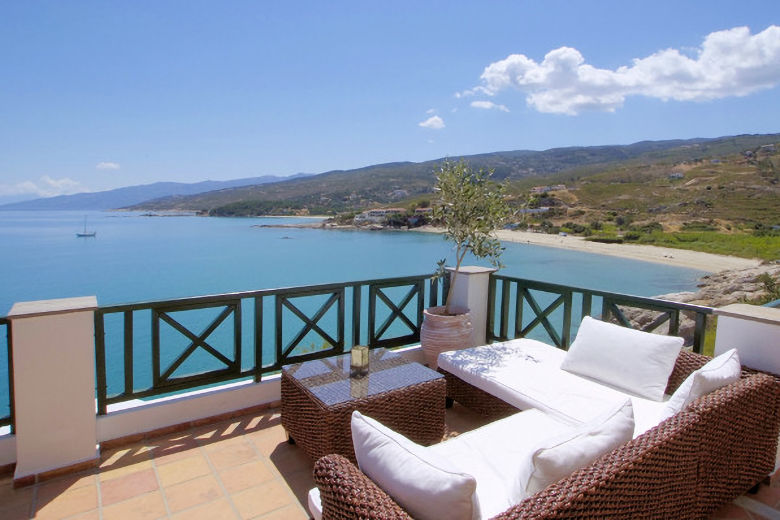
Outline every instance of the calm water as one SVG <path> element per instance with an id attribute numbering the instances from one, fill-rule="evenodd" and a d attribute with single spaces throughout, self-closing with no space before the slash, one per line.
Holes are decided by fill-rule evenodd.
<path id="1" fill-rule="evenodd" d="M 97 231 L 97 238 L 76 238 L 75 233 L 83 228 L 85 212 L 0 212 L 0 273 L 0 316 L 6 315 L 15 301 L 96 295 L 99 304 L 124 303 L 249 290 L 431 273 L 440 258 L 454 259 L 450 244 L 437 235 L 423 233 L 336 231 L 301 229 L 262 228 L 258 225 L 299 222 L 307 219 L 254 218 L 145 217 L 135 213 L 89 212 L 87 228 Z M 507 275 L 610 291 L 647 296 L 692 289 L 703 272 L 623 259 L 508 242 L 502 259 Z M 4 342 L 0 340 L 0 416 L 7 410 Z"/>
<path id="2" fill-rule="evenodd" d="M 257 225 L 298 222 L 306 219 L 254 218 L 144 217 L 133 213 L 94 212 L 88 214 L 88 229 L 97 231 L 97 238 L 76 238 L 75 233 L 83 228 L 84 212 L 0 212 L 0 315 L 6 315 L 14 301 L 96 295 L 100 304 L 123 303 L 226 292 L 430 273 L 440 257 L 453 258 L 450 244 L 437 235 L 423 233 L 336 231 L 297 229 L 262 228 Z M 703 272 L 617 258 L 507 242 L 502 262 L 507 266 L 501 273 L 533 279 L 646 296 L 691 289 Z"/>

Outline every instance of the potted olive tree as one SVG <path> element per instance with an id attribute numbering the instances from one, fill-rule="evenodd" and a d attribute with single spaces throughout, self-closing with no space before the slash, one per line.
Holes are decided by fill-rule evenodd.
<path id="1" fill-rule="evenodd" d="M 434 190 L 436 197 L 433 206 L 433 220 L 445 228 L 444 237 L 455 244 L 455 265 L 451 277 L 445 306 L 426 308 L 421 331 L 421 345 L 427 364 L 435 370 L 439 352 L 473 346 L 473 327 L 468 309 L 453 307 L 452 298 L 462 263 L 468 253 L 479 259 L 488 259 L 493 266 L 500 267 L 499 258 L 503 250 L 500 242 L 492 233 L 502 226 L 510 212 L 505 196 L 505 185 L 489 181 L 492 173 L 482 169 L 475 171 L 464 161 L 445 160 L 437 173 L 437 180 Z M 434 277 L 448 276 L 451 272 L 445 267 L 446 261 L 442 260 Z"/>

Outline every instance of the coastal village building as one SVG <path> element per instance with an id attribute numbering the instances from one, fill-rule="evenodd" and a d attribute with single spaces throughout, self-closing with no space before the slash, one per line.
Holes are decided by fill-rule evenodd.
<path id="1" fill-rule="evenodd" d="M 567 189 L 566 185 L 562 184 L 556 184 L 558 185 L 540 186 L 536 186 L 530 189 L 530 194 L 541 194 L 546 192 L 555 191 L 566 191 Z"/>
<path id="2" fill-rule="evenodd" d="M 366 222 L 370 222 L 379 223 L 384 222 L 387 217 L 394 214 L 406 214 L 407 210 L 404 208 L 383 208 L 379 209 L 374 209 L 365 211 L 355 216 L 355 223 Z"/>

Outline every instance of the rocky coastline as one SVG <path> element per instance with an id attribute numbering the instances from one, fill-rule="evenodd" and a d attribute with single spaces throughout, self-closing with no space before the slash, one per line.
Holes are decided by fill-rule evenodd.
<path id="1" fill-rule="evenodd" d="M 776 286 L 780 285 L 780 264 L 776 261 L 765 263 L 751 268 L 726 270 L 701 277 L 697 286 L 699 291 L 682 292 L 659 295 L 654 298 L 681 303 L 717 308 L 736 303 L 752 303 L 776 297 L 777 292 L 772 292 L 772 283 Z M 638 309 L 625 308 L 621 309 L 634 326 L 641 328 L 651 324 L 658 313 Z M 686 344 L 692 344 L 695 323 L 693 313 L 683 311 L 681 314 L 678 334 L 686 340 Z"/>

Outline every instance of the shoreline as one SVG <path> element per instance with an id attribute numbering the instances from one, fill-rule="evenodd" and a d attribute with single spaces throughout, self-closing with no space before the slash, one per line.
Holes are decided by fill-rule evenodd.
<path id="1" fill-rule="evenodd" d="M 735 269 L 744 269 L 758 266 L 762 264 L 761 259 L 752 259 L 650 245 L 632 244 L 611 244 L 587 241 L 583 237 L 554 235 L 522 231 L 500 230 L 496 232 L 497 238 L 502 241 L 563 249 L 663 264 L 678 267 L 695 269 L 712 273 Z M 429 226 L 424 226 L 411 230 L 420 232 L 435 233 L 443 233 L 442 229 Z"/>

